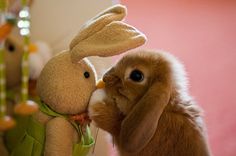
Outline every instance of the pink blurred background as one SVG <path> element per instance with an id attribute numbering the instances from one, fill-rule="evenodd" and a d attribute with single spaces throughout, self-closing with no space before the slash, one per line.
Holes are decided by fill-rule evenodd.
<path id="1" fill-rule="evenodd" d="M 160 49 L 171 52 L 179 58 L 185 64 L 190 80 L 190 90 L 192 94 L 205 111 L 205 118 L 207 125 L 210 145 L 214 156 L 236 156 L 236 116 L 235 112 L 236 108 L 236 85 L 234 82 L 236 79 L 236 0 L 124 0 L 120 2 L 128 7 L 128 13 L 127 22 L 144 32 L 148 38 L 148 42 L 144 47 L 154 49 Z"/>

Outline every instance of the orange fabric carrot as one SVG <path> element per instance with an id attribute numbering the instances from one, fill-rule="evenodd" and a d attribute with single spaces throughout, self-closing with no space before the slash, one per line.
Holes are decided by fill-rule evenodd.
<path id="1" fill-rule="evenodd" d="M 10 23 L 7 22 L 5 23 L 4 24 L 0 26 L 0 41 L 1 41 L 7 37 L 7 36 L 11 31 L 13 27 L 14 26 Z"/>

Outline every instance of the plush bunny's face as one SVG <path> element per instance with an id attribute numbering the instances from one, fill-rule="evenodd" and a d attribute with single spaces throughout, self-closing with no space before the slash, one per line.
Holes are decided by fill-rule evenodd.
<path id="1" fill-rule="evenodd" d="M 19 85 L 21 81 L 21 61 L 23 53 L 23 48 L 21 44 L 16 41 L 18 40 L 14 38 L 10 36 L 10 37 L 7 38 L 5 42 L 5 48 L 4 57 L 6 69 L 6 73 L 7 87 L 10 88 L 14 87 Z"/>
<path id="2" fill-rule="evenodd" d="M 68 114 L 76 114 L 84 112 L 87 108 L 87 105 L 90 98 L 91 94 L 95 89 L 96 80 L 95 73 L 93 69 L 88 60 L 84 59 L 81 60 L 77 63 L 72 63 L 70 53 L 67 51 L 60 53 L 54 57 L 47 63 L 42 71 L 37 84 L 37 91 L 42 101 L 46 103 L 50 107 L 54 110 L 59 113 Z"/>

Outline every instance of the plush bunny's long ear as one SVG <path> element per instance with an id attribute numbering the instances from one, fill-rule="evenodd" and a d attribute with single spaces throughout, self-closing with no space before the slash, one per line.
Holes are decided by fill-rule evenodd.
<path id="1" fill-rule="evenodd" d="M 71 51 L 72 58 L 73 62 L 77 62 L 81 59 L 88 56 L 103 56 L 101 57 L 109 56 L 113 56 L 119 54 L 120 54 L 126 51 L 137 47 L 145 43 L 146 39 L 145 36 L 133 27 L 124 23 L 120 21 L 116 21 L 109 24 L 103 28 L 103 29 L 84 40 L 79 42 Z"/>
<path id="2" fill-rule="evenodd" d="M 123 19 L 126 15 L 126 7 L 118 4 L 111 7 L 98 14 L 98 15 L 91 19 L 83 26 L 79 32 L 75 37 L 70 44 L 70 50 L 74 48 L 80 41 L 84 40 L 90 36 L 94 34 L 104 28 L 104 26 L 105 26 L 113 21 L 118 21 L 123 20 Z"/>
<path id="3" fill-rule="evenodd" d="M 169 101 L 170 95 L 170 86 L 167 81 L 165 85 L 163 82 L 156 81 L 141 99 L 135 106 L 122 123 L 120 135 L 120 141 L 122 148 L 131 153 L 141 151 L 148 143 L 152 138 L 156 131 L 159 119 L 165 107 Z"/>
<path id="4" fill-rule="evenodd" d="M 125 17 L 126 13 L 126 8 L 121 5 L 116 5 L 110 8 L 109 8 L 98 15 L 92 19 L 84 26 L 76 37 L 72 41 L 70 45 L 70 49 L 72 60 L 73 62 L 77 62 L 81 59 L 88 56 L 111 56 L 119 54 L 139 46 L 145 43 L 146 39 L 145 35 L 143 34 L 133 27 L 120 21 Z"/>

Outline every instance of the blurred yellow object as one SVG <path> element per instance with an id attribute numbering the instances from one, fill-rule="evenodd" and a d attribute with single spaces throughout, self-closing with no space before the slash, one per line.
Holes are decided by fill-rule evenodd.
<path id="1" fill-rule="evenodd" d="M 8 0 L 0 0 L 0 11 L 5 11 L 8 7 L 9 3 Z"/>
<path id="2" fill-rule="evenodd" d="M 96 87 L 98 88 L 96 89 L 100 89 L 105 88 L 105 83 L 101 78 L 97 83 Z"/>
<path id="3" fill-rule="evenodd" d="M 37 52 L 38 48 L 36 44 L 30 43 L 28 49 L 29 47 L 29 52 L 32 53 L 33 53 Z"/>

